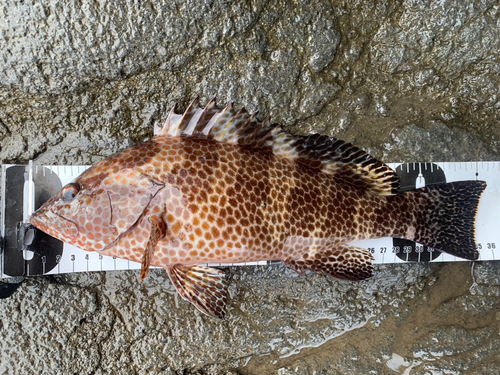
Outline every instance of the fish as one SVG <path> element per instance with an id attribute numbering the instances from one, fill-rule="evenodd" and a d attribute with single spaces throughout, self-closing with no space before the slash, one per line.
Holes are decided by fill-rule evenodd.
<path id="1" fill-rule="evenodd" d="M 279 125 L 271 125 L 270 117 L 260 120 L 257 112 L 250 114 L 243 108 L 236 113 L 233 103 L 219 109 L 214 98 L 202 109 L 198 98 L 194 98 L 183 114 L 177 114 L 175 104 L 161 128 L 155 125 L 155 134 L 153 138 L 100 161 L 84 172 L 41 206 L 30 218 L 30 224 L 52 236 L 82 249 L 141 263 L 140 281 L 146 277 L 151 266 L 163 267 L 180 296 L 206 315 L 225 320 L 228 297 L 228 281 L 223 270 L 206 265 L 278 260 L 301 275 L 319 273 L 341 280 L 358 281 L 372 277 L 374 257 L 369 250 L 352 245 L 353 241 L 388 237 L 408 239 L 465 259 L 476 260 L 479 256 L 475 241 L 475 217 L 486 182 L 474 180 L 446 183 L 399 193 L 399 178 L 391 168 L 350 143 L 324 135 L 292 135 Z"/>

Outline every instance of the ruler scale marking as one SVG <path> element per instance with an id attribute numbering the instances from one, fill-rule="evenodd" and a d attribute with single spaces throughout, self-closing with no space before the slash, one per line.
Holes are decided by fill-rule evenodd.
<path id="1" fill-rule="evenodd" d="M 407 163 L 403 167 L 407 174 L 411 169 L 420 171 L 417 180 L 424 180 L 423 171 L 428 171 L 432 174 L 441 170 L 445 172 L 447 182 L 462 180 L 484 180 L 489 184 L 483 195 L 479 210 L 476 231 L 476 238 L 480 254 L 480 260 L 495 260 L 500 257 L 496 255 L 500 244 L 500 232 L 496 230 L 500 222 L 500 216 L 495 215 L 494 207 L 500 206 L 500 166 L 500 162 L 448 162 L 444 163 L 411 163 Z M 64 250 L 56 266 L 47 272 L 47 274 L 65 273 L 70 272 L 133 269 L 140 269 L 140 264 L 127 260 L 123 260 L 85 251 L 64 243 Z M 403 259 L 398 258 L 397 250 L 393 245 L 392 239 L 388 238 L 358 241 L 358 246 L 366 248 L 374 248 L 375 263 L 402 263 L 408 261 L 410 253 L 399 249 Z M 63 186 L 83 172 L 89 166 L 45 166 L 35 165 L 31 172 L 46 177 L 48 173 L 57 175 Z M 442 252 L 433 262 L 456 261 L 465 261 Z M 2 210 L 5 210 L 4 196 L 6 169 L 13 165 L 2 165 Z M 261 265 L 275 264 L 272 260 L 239 264 L 216 264 L 220 266 Z M 3 253 L 0 258 L 0 271 L 5 278 L 11 276 L 5 274 L 5 261 Z M 417 255 L 417 261 L 421 261 L 423 252 L 415 247 Z M 391 168 L 395 169 L 405 163 L 387 163 Z M 2 233 L 4 233 L 4 212 L 2 212 Z M 26 263 L 26 273 L 30 274 L 30 265 Z M 392 256 L 386 256 L 387 251 L 392 252 Z M 43 263 L 44 271 L 47 264 Z"/>

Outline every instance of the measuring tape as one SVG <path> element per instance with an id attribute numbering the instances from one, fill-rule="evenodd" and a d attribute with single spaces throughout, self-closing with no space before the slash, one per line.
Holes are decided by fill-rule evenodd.
<path id="1" fill-rule="evenodd" d="M 29 216 L 47 200 L 84 171 L 89 166 L 45 166 L 35 165 L 31 162 L 27 165 L 2 165 L 1 188 L 1 212 L 0 233 L 3 240 L 0 262 L 1 277 L 9 277 L 54 274 L 89 271 L 140 269 L 142 264 L 122 259 L 105 256 L 95 252 L 87 252 L 71 245 L 66 244 L 38 230 L 29 229 Z M 425 186 L 460 180 L 482 180 L 487 182 L 487 187 L 482 196 L 476 221 L 476 241 L 480 254 L 479 261 L 500 259 L 500 212 L 500 162 L 453 162 L 449 163 L 418 163 L 388 164 L 399 175 L 401 182 L 401 191 L 414 189 Z M 354 245 L 368 249 L 375 256 L 375 263 L 399 263 L 416 261 L 451 262 L 465 260 L 404 239 L 381 238 L 376 240 L 353 241 Z M 213 266 L 269 265 L 280 261 L 262 261 L 236 264 L 209 264 Z"/>

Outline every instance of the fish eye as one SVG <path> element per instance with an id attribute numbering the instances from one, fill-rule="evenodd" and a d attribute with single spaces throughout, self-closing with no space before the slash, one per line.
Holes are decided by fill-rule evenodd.
<path id="1" fill-rule="evenodd" d="M 68 183 L 62 190 L 62 196 L 64 200 L 68 201 L 72 201 L 80 191 L 80 187 L 78 183 Z"/>

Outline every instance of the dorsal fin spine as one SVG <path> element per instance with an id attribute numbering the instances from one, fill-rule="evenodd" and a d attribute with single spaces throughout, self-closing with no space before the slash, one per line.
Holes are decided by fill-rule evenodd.
<path id="1" fill-rule="evenodd" d="M 197 95 L 190 103 L 182 116 L 181 120 L 179 124 L 179 132 L 182 133 L 186 133 L 186 130 L 188 127 L 192 118 L 196 112 L 198 108 L 199 97 Z"/>
<path id="2" fill-rule="evenodd" d="M 212 129 L 215 124 L 218 120 L 221 115 L 221 113 L 217 113 L 213 115 L 213 116 L 205 127 L 202 132 L 204 135 L 208 135 L 209 133 Z"/>
<path id="3" fill-rule="evenodd" d="M 181 117 L 180 115 L 175 114 L 175 112 L 177 108 L 177 103 L 175 103 L 166 120 L 161 131 L 160 130 L 159 135 L 173 135 L 177 134 L 178 126 L 179 121 Z"/>
<path id="4" fill-rule="evenodd" d="M 192 117 L 183 133 L 187 135 L 191 135 L 193 134 L 197 124 L 198 124 L 203 113 L 203 110 L 199 108 L 198 108 Z"/>
<path id="5" fill-rule="evenodd" d="M 210 121 L 214 116 L 217 112 L 216 103 L 216 97 L 214 96 L 202 111 L 201 115 L 192 133 L 193 134 L 195 135 L 202 134 L 209 123 Z M 208 135 L 208 131 L 207 129 L 207 133 Z"/>

